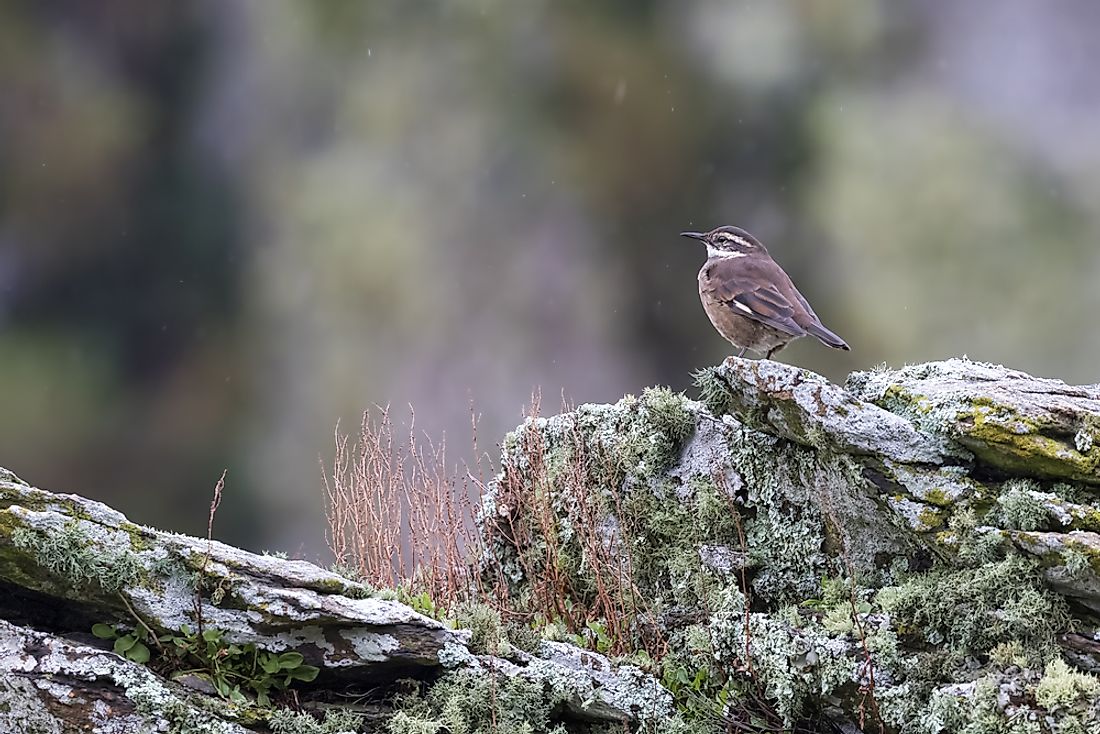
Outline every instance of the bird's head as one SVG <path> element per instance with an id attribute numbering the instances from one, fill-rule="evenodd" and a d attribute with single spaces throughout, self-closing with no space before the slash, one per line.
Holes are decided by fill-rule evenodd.
<path id="1" fill-rule="evenodd" d="M 754 237 L 746 231 L 740 228 L 728 225 L 719 227 L 708 232 L 681 232 L 682 236 L 698 240 L 704 243 L 707 247 L 709 257 L 741 257 L 756 253 L 766 253 L 764 246 Z"/>

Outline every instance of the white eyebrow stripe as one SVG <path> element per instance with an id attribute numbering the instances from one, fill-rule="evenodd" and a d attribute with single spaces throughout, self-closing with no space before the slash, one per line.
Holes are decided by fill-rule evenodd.
<path id="1" fill-rule="evenodd" d="M 734 252 L 730 251 L 717 249 L 709 245 L 707 246 L 708 252 L 708 257 L 715 258 L 735 258 L 746 257 L 747 253 Z"/>

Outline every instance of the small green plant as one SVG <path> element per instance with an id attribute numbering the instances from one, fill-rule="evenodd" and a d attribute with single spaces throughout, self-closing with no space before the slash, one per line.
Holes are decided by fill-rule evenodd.
<path id="1" fill-rule="evenodd" d="M 252 642 L 242 645 L 226 642 L 223 630 L 208 628 L 199 633 L 185 624 L 178 635 L 172 636 L 167 649 L 181 667 L 180 674 L 192 673 L 207 677 L 220 695 L 234 702 L 244 702 L 243 690 L 254 692 L 258 705 L 270 706 L 270 692 L 286 690 L 294 681 L 309 682 L 317 677 L 320 668 L 304 664 L 303 656 L 297 652 L 277 653 L 258 649 Z"/>
<path id="2" fill-rule="evenodd" d="M 302 654 L 293 651 L 279 653 L 258 649 L 254 643 L 239 644 L 226 642 L 223 630 L 208 628 L 200 632 L 185 625 L 176 633 L 156 635 L 146 626 L 140 625 L 132 631 L 125 631 L 103 623 L 92 626 L 92 633 L 100 639 L 114 640 L 114 651 L 134 662 L 145 664 L 152 658 L 152 648 L 159 650 L 158 662 L 175 676 L 196 675 L 209 681 L 219 695 L 235 703 L 247 703 L 246 691 L 252 693 L 260 706 L 269 706 L 272 691 L 285 691 L 295 682 L 312 682 L 320 672 L 318 667 L 305 664 Z"/>
<path id="3" fill-rule="evenodd" d="M 396 600 L 410 607 L 419 613 L 435 619 L 439 619 L 443 616 L 443 612 L 435 603 L 428 591 L 423 591 L 416 593 L 403 586 L 396 589 Z"/>
<path id="4" fill-rule="evenodd" d="M 613 642 L 606 625 L 603 621 L 594 621 L 587 621 L 583 636 L 588 647 L 602 654 L 606 654 L 611 650 Z"/>
<path id="5" fill-rule="evenodd" d="M 150 647 L 146 644 L 149 634 L 142 626 L 131 632 L 122 632 L 111 626 L 103 623 L 98 623 L 92 626 L 92 633 L 98 638 L 106 640 L 114 640 L 113 650 L 117 654 L 121 655 L 134 662 L 143 664 L 149 662 L 151 655 Z"/>

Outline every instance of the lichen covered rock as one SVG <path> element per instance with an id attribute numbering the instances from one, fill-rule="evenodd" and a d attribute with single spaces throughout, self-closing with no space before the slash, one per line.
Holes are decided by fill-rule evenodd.
<path id="1" fill-rule="evenodd" d="M 701 403 L 658 389 L 611 406 L 584 406 L 558 416 L 530 419 L 505 441 L 501 473 L 489 494 L 482 524 L 492 544 L 484 574 L 505 578 L 515 604 L 537 607 L 554 593 L 567 598 L 561 614 L 614 627 L 613 647 L 665 652 L 658 668 L 676 698 L 680 719 L 701 732 L 765 723 L 777 727 L 832 725 L 917 733 L 1008 731 L 1026 718 L 1025 732 L 1090 731 L 1100 728 L 1094 689 L 1100 656 L 1100 547 L 1098 525 L 1100 390 L 1039 379 L 999 367 L 960 360 L 852 375 L 844 388 L 802 369 L 773 362 L 733 359 L 698 374 Z M 1058 705 L 1049 693 L 1066 663 L 1075 677 Z"/>
<path id="2" fill-rule="evenodd" d="M 296 678 L 304 700 L 324 701 L 348 690 L 362 690 L 365 698 L 381 696 L 384 718 L 409 722 L 410 713 L 392 710 L 399 679 L 416 680 L 448 706 L 454 724 L 459 698 L 454 680 L 479 690 L 514 689 L 546 701 L 546 724 L 575 720 L 631 725 L 671 711 L 671 697 L 653 678 L 634 667 L 614 665 L 603 656 L 550 642 L 534 654 L 513 651 L 509 658 L 472 653 L 473 633 L 425 616 L 358 583 L 305 562 L 249 553 L 223 544 L 137 526 L 107 506 L 73 495 L 58 495 L 31 487 L 9 472 L 0 469 L 0 732 L 229 734 L 256 730 L 287 734 L 338 734 L 368 727 L 370 718 L 353 710 L 330 708 L 323 718 L 274 706 L 254 693 L 272 682 L 239 690 L 227 686 L 212 667 L 182 672 L 163 648 L 198 644 L 223 665 L 243 659 L 241 675 L 264 678 L 263 665 L 287 664 L 286 676 L 306 663 L 321 668 Z M 513 701 L 515 717 L 530 714 L 523 701 Z M 144 653 L 130 653 L 140 640 Z"/>

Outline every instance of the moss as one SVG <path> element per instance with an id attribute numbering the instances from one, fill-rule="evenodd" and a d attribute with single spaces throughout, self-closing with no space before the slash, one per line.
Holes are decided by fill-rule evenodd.
<path id="1" fill-rule="evenodd" d="M 21 527 L 13 531 L 11 537 L 13 545 L 33 554 L 40 565 L 76 588 L 97 587 L 107 594 L 113 594 L 128 586 L 136 584 L 142 576 L 142 565 L 129 549 L 111 549 L 94 542 L 85 532 L 77 521 L 70 521 L 61 527 L 49 530 Z"/>
<path id="2" fill-rule="evenodd" d="M 698 479 L 681 488 L 667 482 L 647 491 L 632 492 L 621 502 L 622 522 L 633 578 L 644 596 L 666 598 L 671 604 L 696 605 L 707 600 L 723 583 L 720 576 L 703 565 L 700 559 L 700 548 L 717 547 L 739 552 L 740 545 L 737 527 L 742 520 L 735 504 L 720 493 L 713 481 Z"/>
<path id="3" fill-rule="evenodd" d="M 120 524 L 119 528 L 129 536 L 130 544 L 130 548 L 133 552 L 138 553 L 149 550 L 151 547 L 149 540 L 146 536 L 148 532 L 146 529 L 134 523 L 126 521 Z"/>
<path id="4" fill-rule="evenodd" d="M 650 487 L 660 483 L 694 431 L 699 406 L 666 388 L 647 389 L 639 399 L 628 396 L 614 405 L 582 405 L 572 412 L 549 418 L 530 419 L 504 440 L 503 472 L 483 499 L 478 521 L 484 526 L 499 523 L 499 518 L 517 508 L 520 512 L 506 528 L 490 532 L 497 544 L 490 551 L 503 577 L 511 581 L 514 598 L 522 601 L 531 591 L 528 575 L 540 578 L 547 575 L 564 582 L 569 599 L 587 608 L 594 604 L 599 592 L 593 569 L 599 567 L 599 558 L 590 557 L 593 552 L 614 554 L 616 545 L 624 542 L 624 530 L 615 511 L 620 503 L 651 493 Z M 515 534 L 525 538 L 520 544 L 509 541 Z M 541 521 L 548 516 L 554 521 L 548 527 Z M 549 609 L 529 609 L 550 616 Z"/>
<path id="5" fill-rule="evenodd" d="M 476 654 L 486 654 L 506 657 L 511 653 L 510 646 L 504 631 L 500 612 L 484 603 L 469 602 L 459 605 L 454 614 L 455 623 L 461 628 L 471 630 L 472 634 L 469 644 L 470 651 Z"/>
<path id="6" fill-rule="evenodd" d="M 1100 452 L 1080 453 L 1074 445 L 1051 438 L 1042 432 L 1042 427 L 1006 406 L 975 398 L 968 407 L 960 407 L 958 415 L 958 441 L 972 451 L 979 460 L 998 469 L 1028 475 L 1092 482 L 1100 469 Z"/>

